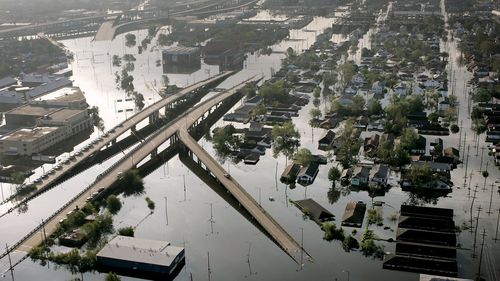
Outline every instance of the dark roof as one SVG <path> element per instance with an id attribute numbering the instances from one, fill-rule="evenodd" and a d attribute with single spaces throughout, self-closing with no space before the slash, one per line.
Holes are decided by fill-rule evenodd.
<path id="1" fill-rule="evenodd" d="M 307 175 L 314 177 L 316 174 L 319 168 L 319 163 L 315 162 L 311 162 L 307 167 L 307 169 L 305 169 L 304 174 Z"/>
<path id="2" fill-rule="evenodd" d="M 284 171 L 281 176 L 281 178 L 287 178 L 291 176 L 296 176 L 300 170 L 300 165 L 296 164 L 289 164 Z"/>
<path id="3" fill-rule="evenodd" d="M 426 245 L 415 243 L 397 243 L 395 250 L 396 254 L 401 255 L 413 256 L 420 257 L 431 257 L 447 259 L 456 259 L 456 249 L 449 247 L 443 247 Z"/>
<path id="4" fill-rule="evenodd" d="M 402 205 L 401 207 L 400 214 L 403 216 L 410 216 L 428 218 L 439 218 L 452 219 L 454 214 L 452 209 L 441 208 L 429 207 Z"/>
<path id="5" fill-rule="evenodd" d="M 411 165 L 420 166 L 429 165 L 430 169 L 435 172 L 443 172 L 450 171 L 452 167 L 451 166 L 451 165 L 447 163 L 437 162 L 429 161 L 431 162 L 421 161 L 415 161 L 411 163 Z"/>
<path id="6" fill-rule="evenodd" d="M 456 233 L 434 232 L 421 230 L 411 229 L 398 228 L 397 234 L 396 238 L 398 242 L 412 242 L 426 244 L 455 247 L 457 243 L 456 238 Z"/>
<path id="7" fill-rule="evenodd" d="M 17 83 L 17 80 L 9 76 L 0 79 L 0 88 L 4 88 L 5 87 L 10 86 Z"/>
<path id="8" fill-rule="evenodd" d="M 328 130 L 325 136 L 318 141 L 320 143 L 328 144 L 328 145 L 332 143 L 335 138 L 335 133 L 333 131 L 329 130 Z"/>
<path id="9" fill-rule="evenodd" d="M 399 220 L 398 227 L 409 229 L 425 230 L 434 231 L 444 232 L 448 232 L 455 233 L 455 222 L 451 219 L 439 219 L 416 217 L 400 216 Z"/>
<path id="10" fill-rule="evenodd" d="M 370 167 L 362 166 L 356 166 L 353 173 L 353 177 L 360 178 L 368 178 L 369 176 L 370 171 Z"/>
<path id="11" fill-rule="evenodd" d="M 453 277 L 457 276 L 457 270 L 458 272 L 456 261 L 446 260 L 447 259 L 440 260 L 425 258 L 410 257 L 406 256 L 392 255 L 388 255 L 386 259 L 383 264 L 384 269 L 400 270 L 421 273 L 430 274 L 434 274 L 442 276 L 449 276 Z"/>
<path id="12" fill-rule="evenodd" d="M 360 227 L 362 224 L 366 210 L 366 204 L 359 202 L 349 202 L 346 206 L 345 211 L 342 218 L 342 225 L 351 226 L 355 225 Z"/>
<path id="13" fill-rule="evenodd" d="M 384 164 L 380 165 L 379 164 L 378 170 L 375 172 L 374 177 L 377 178 L 381 178 L 383 179 L 388 177 L 389 171 L 389 166 Z"/>
<path id="14" fill-rule="evenodd" d="M 293 201 L 293 202 L 302 212 L 307 213 L 308 216 L 312 219 L 319 224 L 320 224 L 324 221 L 333 220 L 335 216 L 330 212 L 315 201 L 312 199 L 303 199 L 305 200 L 301 200 Z"/>

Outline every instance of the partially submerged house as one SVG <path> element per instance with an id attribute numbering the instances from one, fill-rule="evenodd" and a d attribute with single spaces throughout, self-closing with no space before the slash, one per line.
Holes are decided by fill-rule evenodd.
<path id="1" fill-rule="evenodd" d="M 356 227 L 359 228 L 361 227 L 363 222 L 366 210 L 366 204 L 360 201 L 361 202 L 351 202 L 347 203 L 342 219 L 342 226 Z"/>
<path id="2" fill-rule="evenodd" d="M 328 130 L 324 137 L 321 138 L 318 142 L 318 149 L 325 151 L 330 149 L 334 141 L 335 137 L 336 136 L 334 132 L 330 130 Z"/>
<path id="3" fill-rule="evenodd" d="M 315 201 L 312 199 L 303 199 L 305 200 L 301 200 L 293 201 L 293 204 L 297 206 L 302 212 L 318 224 L 320 225 L 324 222 L 334 220 L 335 216 L 330 212 Z"/>
<path id="4" fill-rule="evenodd" d="M 302 167 L 297 176 L 297 182 L 301 184 L 302 185 L 309 185 L 313 183 L 319 171 L 319 163 L 315 162 L 311 162 L 309 165 Z"/>
<path id="5" fill-rule="evenodd" d="M 362 166 L 356 166 L 353 171 L 352 176 L 350 181 L 352 186 L 358 186 L 356 187 L 363 186 L 367 184 L 368 184 L 370 172 L 370 167 Z"/>
<path id="6" fill-rule="evenodd" d="M 389 176 L 390 170 L 389 166 L 385 164 L 381 164 L 379 165 L 375 165 L 370 171 L 370 180 L 369 178 L 370 183 L 378 184 L 383 185 L 387 185 Z"/>
<path id="7" fill-rule="evenodd" d="M 300 165 L 294 163 L 289 165 L 288 165 L 282 174 L 280 178 L 280 181 L 287 184 L 295 183 L 298 172 L 299 174 L 300 169 Z"/>

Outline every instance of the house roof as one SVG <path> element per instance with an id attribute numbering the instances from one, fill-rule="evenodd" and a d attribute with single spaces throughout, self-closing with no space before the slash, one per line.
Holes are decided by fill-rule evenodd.
<path id="1" fill-rule="evenodd" d="M 375 167 L 371 170 L 373 174 L 372 178 L 384 179 L 388 177 L 389 173 L 389 166 L 384 164 L 380 164 L 382 165 L 373 166 Z"/>
<path id="2" fill-rule="evenodd" d="M 335 136 L 336 136 L 334 132 L 330 130 L 328 130 L 324 137 L 319 140 L 318 142 L 321 143 L 331 144 L 335 138 Z"/>
<path id="3" fill-rule="evenodd" d="M 288 165 L 282 174 L 281 177 L 289 177 L 293 175 L 297 175 L 300 169 L 300 165 L 296 164 L 292 164 Z"/>
<path id="4" fill-rule="evenodd" d="M 306 212 L 312 219 L 318 223 L 320 223 L 324 220 L 333 219 L 335 216 L 329 211 L 312 199 L 305 199 L 303 200 L 298 200 L 293 202 L 301 211 Z"/>
<path id="5" fill-rule="evenodd" d="M 435 218 L 453 218 L 454 214 L 454 213 L 453 209 L 442 208 L 430 207 L 415 206 L 407 205 L 401 205 L 401 209 L 400 212 L 402 216 L 407 216 Z"/>
<path id="6" fill-rule="evenodd" d="M 362 166 L 356 166 L 354 169 L 353 173 L 353 177 L 360 178 L 368 178 L 369 176 L 370 171 L 370 167 Z"/>
<path id="7" fill-rule="evenodd" d="M 342 223 L 351 223 L 362 224 L 366 210 L 366 204 L 359 202 L 352 202 L 354 201 L 347 203 L 342 219 Z"/>
<path id="8" fill-rule="evenodd" d="M 185 248 L 170 246 L 170 242 L 141 239 L 132 237 L 121 236 L 117 236 L 102 248 L 97 255 L 98 258 L 107 258 L 119 260 L 123 260 L 163 266 L 170 266 L 176 258 Z"/>
<path id="9" fill-rule="evenodd" d="M 451 169 L 451 165 L 447 163 L 434 162 L 430 161 L 431 162 L 421 161 L 415 161 L 410 164 L 413 165 L 418 166 L 429 165 L 430 169 L 433 171 L 439 171 L 441 172 L 446 171 L 450 171 Z"/>
<path id="10" fill-rule="evenodd" d="M 313 177 L 315 176 L 319 168 L 319 163 L 315 162 L 311 162 L 307 167 L 304 167 L 300 170 L 299 175 L 299 176 L 303 176 L 307 175 Z"/>
<path id="11" fill-rule="evenodd" d="M 450 157 L 454 157 L 458 158 L 460 155 L 460 154 L 459 150 L 453 147 L 449 147 L 445 149 L 444 150 L 444 155 Z"/>
<path id="12" fill-rule="evenodd" d="M 0 89 L 5 87 L 10 86 L 17 83 L 17 80 L 9 76 L 0 79 Z"/>

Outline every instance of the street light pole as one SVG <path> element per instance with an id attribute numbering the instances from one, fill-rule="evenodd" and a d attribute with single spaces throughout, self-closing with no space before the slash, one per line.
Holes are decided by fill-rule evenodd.
<path id="1" fill-rule="evenodd" d="M 346 272 L 347 274 L 347 281 L 350 281 L 350 271 L 348 270 L 342 270 L 342 272 Z"/>

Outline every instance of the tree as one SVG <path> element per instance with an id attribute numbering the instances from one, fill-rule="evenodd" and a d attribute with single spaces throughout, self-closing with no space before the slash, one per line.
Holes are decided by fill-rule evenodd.
<path id="1" fill-rule="evenodd" d="M 267 109 L 266 108 L 263 104 L 259 104 L 252 110 L 251 114 L 254 118 L 256 116 L 265 115 L 267 113 Z"/>
<path id="2" fill-rule="evenodd" d="M 383 109 L 381 104 L 379 100 L 374 99 L 370 99 L 368 102 L 367 107 L 367 115 L 370 116 L 378 116 L 382 114 L 383 113 Z"/>
<path id="3" fill-rule="evenodd" d="M 346 236 L 342 243 L 343 249 L 347 252 L 348 252 L 352 249 L 357 249 L 359 248 L 359 244 L 357 240 L 351 235 L 347 235 L 349 236 Z"/>
<path id="4" fill-rule="evenodd" d="M 318 120 L 322 115 L 321 109 L 314 107 L 310 109 L 309 113 L 311 117 L 311 124 Z"/>
<path id="5" fill-rule="evenodd" d="M 112 60 L 113 67 L 114 66 L 119 66 L 117 67 L 121 66 L 121 58 L 117 55 L 113 55 Z"/>
<path id="6" fill-rule="evenodd" d="M 323 239 L 327 241 L 338 240 L 339 240 L 343 241 L 345 237 L 344 232 L 342 228 L 337 228 L 335 224 L 334 223 L 326 222 L 327 223 L 323 223 L 321 227 L 324 232 L 324 236 Z"/>
<path id="7" fill-rule="evenodd" d="M 99 108 L 96 106 L 94 106 L 90 108 L 89 107 L 88 112 L 92 120 L 93 126 L 95 126 L 99 131 L 103 132 L 105 128 L 103 120 L 99 115 Z"/>
<path id="8" fill-rule="evenodd" d="M 148 197 L 146 197 L 145 200 L 147 203 L 147 205 L 151 212 L 153 212 L 155 208 L 155 204 L 153 200 L 152 200 Z"/>
<path id="9" fill-rule="evenodd" d="M 235 130 L 234 126 L 230 125 L 220 128 L 216 128 L 213 135 L 212 142 L 214 143 L 214 147 L 219 158 L 223 160 L 230 156 L 232 152 L 238 149 L 242 141 L 239 136 L 234 134 Z"/>
<path id="10" fill-rule="evenodd" d="M 161 46 L 167 46 L 171 44 L 171 42 L 168 37 L 168 36 L 162 33 L 163 34 L 159 34 L 158 39 L 158 44 Z"/>
<path id="11" fill-rule="evenodd" d="M 362 96 L 358 95 L 357 95 L 352 98 L 352 100 L 353 102 L 351 106 L 351 111 L 354 116 L 358 116 L 361 115 L 364 109 L 365 105 L 365 100 Z"/>
<path id="12" fill-rule="evenodd" d="M 129 47 L 135 46 L 136 44 L 136 36 L 134 34 L 130 33 L 129 33 L 125 35 L 126 42 L 126 46 Z"/>
<path id="13" fill-rule="evenodd" d="M 458 125 L 454 124 L 450 126 L 450 128 L 451 132 L 455 134 L 459 132 L 460 129 Z"/>
<path id="14" fill-rule="evenodd" d="M 121 278 L 114 273 L 112 272 L 110 272 L 106 275 L 105 280 L 106 281 L 121 281 Z"/>
<path id="15" fill-rule="evenodd" d="M 328 178 L 332 183 L 333 186 L 335 186 L 335 182 L 339 180 L 341 176 L 341 174 L 340 170 L 336 167 L 331 167 L 329 170 L 328 174 Z"/>
<path id="16" fill-rule="evenodd" d="M 442 156 L 443 150 L 443 145 L 440 143 L 438 143 L 438 144 L 434 146 L 434 149 L 432 154 L 434 158 L 438 158 L 438 157 Z"/>
<path id="17" fill-rule="evenodd" d="M 306 148 L 303 148 L 299 149 L 295 157 L 296 162 L 301 164 L 305 166 L 310 164 L 312 162 L 313 158 L 313 156 L 310 150 Z"/>
<path id="18" fill-rule="evenodd" d="M 125 172 L 121 175 L 118 177 L 119 183 L 119 188 L 124 191 L 123 192 L 124 196 L 137 195 L 142 194 L 144 191 L 144 185 L 143 180 L 139 173 L 140 172 L 136 169 L 132 169 Z"/>
<path id="19" fill-rule="evenodd" d="M 276 125 L 272 128 L 273 150 L 274 158 L 281 153 L 288 159 L 292 157 L 297 149 L 300 145 L 300 135 L 292 122 L 287 122 L 282 125 Z"/>
<path id="20" fill-rule="evenodd" d="M 121 208 L 122 205 L 119 199 L 114 195 L 110 195 L 106 200 L 107 206 L 108 211 L 112 214 L 116 214 Z"/>
<path id="21" fill-rule="evenodd" d="M 129 226 L 130 227 L 125 227 L 118 229 L 118 234 L 122 236 L 134 237 L 134 231 L 133 227 Z"/>
<path id="22" fill-rule="evenodd" d="M 338 130 L 338 141 L 336 153 L 337 157 L 341 164 L 344 168 L 348 168 L 355 164 L 358 160 L 354 157 L 358 154 L 361 144 L 359 138 L 357 138 L 357 130 L 354 126 L 354 123 L 352 119 L 348 119 L 345 123 L 342 129 Z"/>
<path id="23" fill-rule="evenodd" d="M 429 165 L 427 164 L 423 164 L 425 165 L 412 165 L 406 175 L 413 185 L 418 186 L 423 184 L 427 184 L 433 180 L 433 176 L 432 171 Z"/>
<path id="24" fill-rule="evenodd" d="M 26 176 L 21 172 L 15 172 L 11 174 L 10 177 L 11 182 L 16 185 L 16 188 L 18 191 L 26 178 Z"/>
<path id="25" fill-rule="evenodd" d="M 156 31 L 156 26 L 149 26 L 148 29 L 148 35 L 149 37 L 153 37 L 155 35 Z"/>
<path id="26" fill-rule="evenodd" d="M 279 103 L 277 102 L 285 101 L 289 99 L 289 94 L 284 80 L 280 80 L 273 83 L 267 83 L 260 87 L 259 92 L 258 94 L 263 98 L 265 103 L 268 104 Z"/>
<path id="27" fill-rule="evenodd" d="M 407 151 L 409 151 L 415 147 L 419 138 L 419 136 L 413 129 L 409 128 L 405 128 L 400 138 L 400 143 L 401 147 Z"/>
<path id="28" fill-rule="evenodd" d="M 313 94 L 314 98 L 320 98 L 321 94 L 321 88 L 317 86 L 317 87 L 314 88 Z"/>

